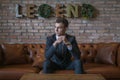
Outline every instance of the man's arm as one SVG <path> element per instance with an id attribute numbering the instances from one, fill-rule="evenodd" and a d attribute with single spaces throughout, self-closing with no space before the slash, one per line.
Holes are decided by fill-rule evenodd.
<path id="1" fill-rule="evenodd" d="M 50 59 L 56 51 L 56 49 L 53 45 L 53 44 L 52 40 L 48 37 L 47 38 L 46 43 L 45 56 L 46 59 Z"/>
<path id="2" fill-rule="evenodd" d="M 70 50 L 69 51 L 75 59 L 80 59 L 80 51 L 78 47 L 77 41 L 76 40 L 74 36 L 71 41 L 72 49 Z"/>
<path id="3" fill-rule="evenodd" d="M 68 38 L 65 37 L 67 36 L 63 36 L 63 41 L 66 46 L 67 46 L 69 53 L 71 53 L 72 56 L 76 59 L 80 59 L 80 50 L 79 50 L 77 42 L 74 36 L 72 36 Z"/>
<path id="4" fill-rule="evenodd" d="M 62 42 L 62 38 L 60 37 L 56 40 L 54 42 L 54 39 L 53 41 L 51 37 L 47 37 L 46 45 L 45 54 L 46 59 L 50 59 L 53 55 L 54 54 L 56 53 L 56 49 L 57 45 L 58 44 Z"/>

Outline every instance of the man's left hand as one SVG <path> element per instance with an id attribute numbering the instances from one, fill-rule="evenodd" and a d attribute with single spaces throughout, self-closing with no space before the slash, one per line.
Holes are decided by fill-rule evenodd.
<path id="1" fill-rule="evenodd" d="M 66 36 L 62 36 L 63 43 L 66 45 L 71 45 L 71 43 L 67 40 Z"/>

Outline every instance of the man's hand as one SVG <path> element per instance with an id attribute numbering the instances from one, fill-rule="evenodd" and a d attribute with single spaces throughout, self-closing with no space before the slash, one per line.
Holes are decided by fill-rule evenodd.
<path id="1" fill-rule="evenodd" d="M 68 46 L 68 45 L 72 45 L 71 44 L 67 39 L 66 36 L 62 36 L 62 41 L 63 39 L 64 44 Z"/>
<path id="2" fill-rule="evenodd" d="M 60 35 L 57 40 L 53 43 L 53 46 L 55 46 L 63 41 L 62 37 Z"/>
<path id="3" fill-rule="evenodd" d="M 64 44 L 69 41 L 67 39 L 66 36 L 61 36 L 64 43 Z"/>
<path id="4" fill-rule="evenodd" d="M 66 36 L 59 36 L 57 40 L 53 43 L 53 46 L 55 46 L 60 43 L 62 42 L 66 45 L 69 46 L 67 45 L 71 45 L 71 43 L 67 40 Z"/>

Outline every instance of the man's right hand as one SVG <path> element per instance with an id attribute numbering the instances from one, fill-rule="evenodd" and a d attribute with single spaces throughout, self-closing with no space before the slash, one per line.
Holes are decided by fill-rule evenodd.
<path id="1" fill-rule="evenodd" d="M 63 41 L 62 37 L 58 37 L 58 38 L 53 44 L 53 46 L 57 47 L 55 46 Z"/>

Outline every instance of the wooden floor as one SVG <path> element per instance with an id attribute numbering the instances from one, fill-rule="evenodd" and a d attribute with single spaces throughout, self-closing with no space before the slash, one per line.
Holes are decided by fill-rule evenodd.
<path id="1" fill-rule="evenodd" d="M 99 74 L 40 74 L 31 73 L 23 75 L 21 79 L 19 80 L 105 80 L 105 78 Z"/>

